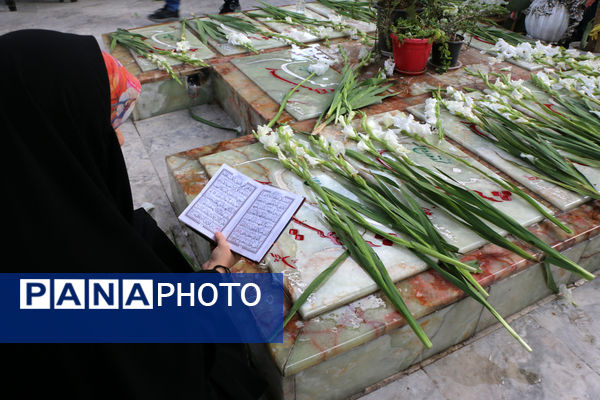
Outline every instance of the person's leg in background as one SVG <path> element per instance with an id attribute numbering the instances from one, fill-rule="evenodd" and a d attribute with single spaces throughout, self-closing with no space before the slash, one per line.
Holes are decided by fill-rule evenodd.
<path id="1" fill-rule="evenodd" d="M 165 4 L 162 8 L 157 10 L 152 14 L 148 16 L 149 19 L 156 22 L 165 22 L 177 19 L 179 18 L 179 12 L 180 0 L 165 0 Z"/>
<path id="2" fill-rule="evenodd" d="M 223 14 L 228 13 L 239 11 L 241 10 L 241 6 L 240 5 L 239 0 L 225 0 L 219 11 L 219 14 Z"/>

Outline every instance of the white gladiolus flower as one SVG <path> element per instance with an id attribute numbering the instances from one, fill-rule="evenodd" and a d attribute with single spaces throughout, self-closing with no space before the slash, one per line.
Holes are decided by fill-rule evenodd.
<path id="1" fill-rule="evenodd" d="M 523 94 L 518 90 L 516 89 L 515 88 L 511 94 L 515 99 L 519 100 L 523 98 Z"/>
<path id="2" fill-rule="evenodd" d="M 370 50 L 366 46 L 362 46 L 360 49 L 358 56 L 358 59 L 361 60 L 365 58 L 368 54 Z"/>
<path id="3" fill-rule="evenodd" d="M 393 143 L 395 144 L 390 144 L 390 148 L 394 151 L 393 152 L 399 155 L 405 155 L 409 153 L 409 152 L 402 144 L 398 143 Z"/>
<path id="4" fill-rule="evenodd" d="M 330 21 L 335 24 L 339 24 L 342 23 L 343 18 L 339 15 L 330 15 L 329 18 Z"/>
<path id="5" fill-rule="evenodd" d="M 317 63 L 309 65 L 308 70 L 308 71 L 312 73 L 312 72 L 316 73 L 316 75 L 320 76 L 327 72 L 329 68 L 329 64 L 320 62 L 317 62 Z"/>
<path id="6" fill-rule="evenodd" d="M 433 98 L 428 98 L 425 102 L 425 111 L 424 109 L 425 118 L 426 122 L 432 125 L 434 125 L 437 123 L 436 108 L 437 103 L 437 99 Z"/>
<path id="7" fill-rule="evenodd" d="M 257 128 L 256 132 L 259 137 L 261 137 L 269 134 L 274 131 L 267 125 L 258 125 Z"/>
<path id="8" fill-rule="evenodd" d="M 379 130 L 381 129 L 379 123 L 373 118 L 368 117 L 365 123 L 367 129 L 372 130 Z"/>
<path id="9" fill-rule="evenodd" d="M 382 127 L 377 126 L 376 128 L 371 130 L 370 133 L 372 135 L 376 138 L 378 139 L 382 139 L 384 137 L 385 133 L 381 128 Z"/>
<path id="10" fill-rule="evenodd" d="M 390 57 L 384 63 L 384 70 L 386 77 L 392 77 L 394 73 L 395 68 L 395 64 L 394 59 Z"/>
<path id="11" fill-rule="evenodd" d="M 319 37 L 324 38 L 331 36 L 331 35 L 333 31 L 331 28 L 323 26 L 320 26 L 316 28 Z"/>
<path id="12" fill-rule="evenodd" d="M 259 141 L 263 144 L 264 148 L 269 150 L 273 148 L 277 148 L 280 141 L 278 135 L 271 133 L 272 134 L 261 136 L 259 137 Z"/>
<path id="13" fill-rule="evenodd" d="M 320 160 L 314 157 L 307 154 L 304 154 L 303 157 L 305 159 L 309 166 L 315 166 L 319 164 L 320 162 Z"/>
<path id="14" fill-rule="evenodd" d="M 571 57 L 575 57 L 579 56 L 580 52 L 579 50 L 575 49 L 567 49 L 566 51 L 565 49 L 565 54 Z"/>
<path id="15" fill-rule="evenodd" d="M 176 44 L 176 51 L 179 52 L 185 52 L 189 50 L 190 49 L 190 45 L 188 41 L 178 41 Z"/>
<path id="16" fill-rule="evenodd" d="M 394 126 L 401 130 L 411 131 L 410 130 L 409 128 L 414 118 L 412 114 L 408 114 L 408 116 L 402 114 L 394 118 Z"/>
<path id="17" fill-rule="evenodd" d="M 151 61 L 156 64 L 157 64 L 159 69 L 162 70 L 166 69 L 165 64 L 167 64 L 167 58 L 163 56 L 158 54 L 150 53 L 148 56 L 150 60 Z"/>
<path id="18" fill-rule="evenodd" d="M 357 133 L 351 124 L 346 124 L 342 131 L 342 132 L 346 138 L 348 138 L 353 139 L 357 137 Z"/>
<path id="19" fill-rule="evenodd" d="M 427 123 L 423 124 L 417 122 L 411 126 L 411 132 L 421 136 L 431 135 L 432 134 L 431 125 Z"/>
<path id="20" fill-rule="evenodd" d="M 318 140 L 317 138 L 320 147 L 324 149 L 328 147 L 329 145 L 329 144 L 325 138 L 324 136 L 318 135 Z"/>
<path id="21" fill-rule="evenodd" d="M 285 35 L 297 41 L 302 42 L 315 39 L 315 36 L 305 31 L 298 30 L 294 28 L 291 28 Z"/>
<path id="22" fill-rule="evenodd" d="M 360 140 L 357 146 L 358 150 L 364 152 L 368 151 L 369 150 L 369 146 L 363 141 L 365 140 Z"/>
<path id="23" fill-rule="evenodd" d="M 533 163 L 535 159 L 534 155 L 522 153 L 520 155 L 521 158 L 526 159 Z"/>
<path id="24" fill-rule="evenodd" d="M 333 139 L 330 143 L 330 147 L 335 157 L 341 154 L 345 154 L 345 147 L 343 143 L 339 141 Z"/>
<path id="25" fill-rule="evenodd" d="M 277 148 L 277 154 L 278 158 L 280 161 L 284 161 L 288 160 L 287 156 L 280 150 L 282 149 Z"/>
<path id="26" fill-rule="evenodd" d="M 239 46 L 243 46 L 251 43 L 251 41 L 245 34 L 235 31 L 231 30 L 226 33 L 226 37 L 229 43 L 233 45 Z"/>
<path id="27" fill-rule="evenodd" d="M 282 125 L 278 130 L 279 135 L 283 137 L 288 139 L 294 136 L 294 132 L 292 128 L 288 125 Z"/>
<path id="28" fill-rule="evenodd" d="M 383 125 L 383 128 L 387 129 L 388 128 L 394 124 L 394 117 L 388 112 L 387 112 L 381 117 L 380 121 Z"/>
<path id="29" fill-rule="evenodd" d="M 550 79 L 546 73 L 539 71 L 536 75 L 539 80 L 545 85 L 546 85 L 550 86 L 552 82 L 551 83 Z"/>

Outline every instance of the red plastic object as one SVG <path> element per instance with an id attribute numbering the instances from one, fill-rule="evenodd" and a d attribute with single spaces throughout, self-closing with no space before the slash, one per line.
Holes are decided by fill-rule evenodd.
<path id="1" fill-rule="evenodd" d="M 418 75 L 425 72 L 428 59 L 430 55 L 433 43 L 426 39 L 420 39 L 406 38 L 400 43 L 396 35 L 392 33 L 391 36 L 392 40 L 393 54 L 396 70 L 401 73 L 411 75 Z"/>

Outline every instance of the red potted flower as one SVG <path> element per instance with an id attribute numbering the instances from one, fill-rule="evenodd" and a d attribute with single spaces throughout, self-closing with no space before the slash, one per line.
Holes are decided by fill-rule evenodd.
<path id="1" fill-rule="evenodd" d="M 393 54 L 396 70 L 402 74 L 415 75 L 421 74 L 425 72 L 428 60 L 430 55 L 433 42 L 437 39 L 443 36 L 443 32 L 436 27 L 426 24 L 418 15 L 411 19 L 400 19 L 392 26 L 391 31 Z"/>

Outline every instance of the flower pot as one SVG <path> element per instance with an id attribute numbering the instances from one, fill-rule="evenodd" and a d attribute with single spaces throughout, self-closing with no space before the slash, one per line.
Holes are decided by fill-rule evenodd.
<path id="1" fill-rule="evenodd" d="M 460 51 L 464 42 L 463 39 L 459 41 L 447 41 L 448 49 L 450 53 L 450 59 L 449 63 L 448 68 L 456 68 L 459 64 L 459 57 Z M 444 45 L 443 43 L 434 43 L 432 47 L 431 56 L 431 61 L 430 61 L 433 66 L 439 67 L 444 65 L 443 49 Z"/>
<path id="2" fill-rule="evenodd" d="M 416 75 L 424 73 L 426 69 L 427 62 L 431 52 L 432 44 L 428 39 L 422 39 L 404 38 L 401 43 L 394 33 L 390 34 L 392 40 L 393 54 L 396 70 L 401 73 L 409 75 Z"/>
<path id="3" fill-rule="evenodd" d="M 562 4 L 559 3 L 555 5 L 551 0 L 534 0 L 528 10 L 525 19 L 525 25 L 528 36 L 547 42 L 556 42 L 560 40 L 568 29 L 569 18 L 570 18 L 568 9 Z"/>
<path id="4" fill-rule="evenodd" d="M 374 7 L 377 11 L 378 49 L 385 55 L 391 56 L 392 50 L 392 43 L 390 39 L 390 27 L 394 25 L 400 18 L 408 18 L 411 13 L 407 8 L 397 8 L 392 10 L 388 10 L 384 7 L 375 3 Z M 423 10 L 423 6 L 413 10 L 416 15 Z"/>

